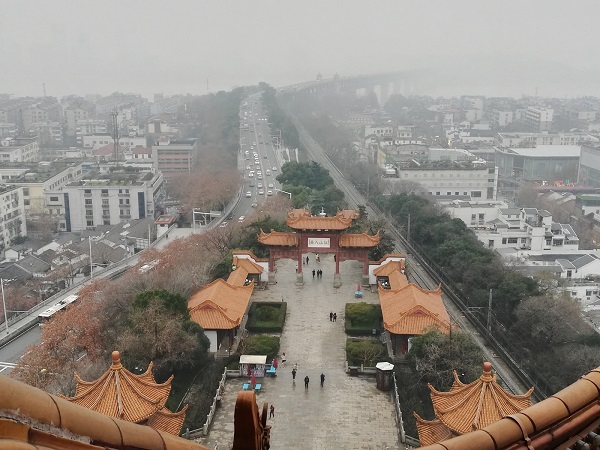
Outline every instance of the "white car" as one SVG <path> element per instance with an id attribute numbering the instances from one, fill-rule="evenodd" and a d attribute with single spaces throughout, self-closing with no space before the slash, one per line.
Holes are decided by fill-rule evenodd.
<path id="1" fill-rule="evenodd" d="M 244 221 L 245 220 L 245 216 L 240 216 L 238 220 L 239 223 L 240 221 L 240 223 Z"/>
<path id="2" fill-rule="evenodd" d="M 263 184 L 262 183 L 258 183 L 257 187 L 260 189 L 263 188 Z"/>
<path id="3" fill-rule="evenodd" d="M 274 172 L 278 170 L 277 167 L 273 166 L 275 167 L 272 167 L 272 171 Z"/>
<path id="4" fill-rule="evenodd" d="M 219 226 L 219 228 L 225 228 L 228 224 L 228 222 L 222 222 Z"/>
<path id="5" fill-rule="evenodd" d="M 258 195 L 264 195 L 264 190 L 262 189 L 260 189 L 258 193 L 260 194 Z"/>
<path id="6" fill-rule="evenodd" d="M 249 172 L 248 177 L 252 178 L 253 176 L 254 178 L 254 172 Z"/>
<path id="7" fill-rule="evenodd" d="M 267 193 L 268 196 L 272 196 L 273 194 L 271 190 L 268 190 Z"/>
<path id="8" fill-rule="evenodd" d="M 268 188 L 271 189 L 275 188 L 274 187 L 274 186 L 271 182 L 269 185 L 268 183 Z"/>
<path id="9" fill-rule="evenodd" d="M 247 191 L 246 193 L 246 197 L 249 198 L 253 195 L 252 194 L 251 191 Z"/>

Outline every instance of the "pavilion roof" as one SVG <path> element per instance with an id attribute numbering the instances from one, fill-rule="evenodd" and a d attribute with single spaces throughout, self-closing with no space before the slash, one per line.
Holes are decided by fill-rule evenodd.
<path id="1" fill-rule="evenodd" d="M 246 282 L 247 278 L 249 274 L 261 274 L 263 271 L 263 267 L 255 263 L 251 260 L 247 258 L 240 258 L 234 255 L 233 260 L 233 265 L 236 268 L 228 275 L 227 283 L 233 286 L 243 286 Z"/>
<path id="2" fill-rule="evenodd" d="M 385 329 L 393 334 L 414 335 L 423 334 L 428 328 L 435 327 L 444 332 L 448 332 L 450 328 L 450 319 L 441 297 L 441 286 L 432 291 L 424 289 L 414 284 L 407 284 L 399 289 L 378 289 L 384 324 Z"/>
<path id="3" fill-rule="evenodd" d="M 115 350 L 112 354 L 113 364 L 101 377 L 94 381 L 84 381 L 75 372 L 76 386 L 76 392 L 74 397 L 62 397 L 71 402 L 88 408 L 108 416 L 136 423 L 144 422 L 163 409 L 171 389 L 172 376 L 164 383 L 160 384 L 156 382 L 152 374 L 152 362 L 144 373 L 137 375 L 124 368 L 120 361 L 120 354 Z M 181 412 L 161 416 L 161 421 L 164 431 L 174 430 L 174 434 L 178 434 L 185 417 L 185 408 Z"/>
<path id="4" fill-rule="evenodd" d="M 431 421 L 423 420 L 416 412 L 412 412 L 416 419 L 416 423 L 419 439 L 421 446 L 427 446 L 456 436 L 437 418 Z"/>
<path id="5" fill-rule="evenodd" d="M 366 232 L 359 234 L 341 234 L 339 240 L 339 247 L 374 247 L 380 243 L 380 235 L 379 230 L 376 235 L 372 236 L 368 235 Z"/>
<path id="6" fill-rule="evenodd" d="M 492 363 L 486 362 L 483 366 L 483 374 L 476 380 L 468 384 L 461 383 L 455 370 L 453 384 L 449 392 L 439 392 L 429 384 L 431 397 L 437 421 L 426 421 L 422 419 L 418 424 L 420 440 L 422 431 L 426 440 L 431 436 L 439 434 L 440 422 L 451 432 L 456 435 L 462 435 L 485 427 L 509 415 L 514 414 L 530 406 L 533 387 L 523 395 L 515 395 L 507 392 L 497 383 L 495 374 L 492 375 Z M 427 445 L 424 441 L 420 441 L 423 445 Z"/>
<path id="7" fill-rule="evenodd" d="M 374 275 L 380 277 L 384 277 L 388 276 L 394 272 L 402 273 L 405 268 L 404 260 L 394 261 L 393 260 L 375 269 L 373 272 Z"/>
<path id="8" fill-rule="evenodd" d="M 246 286 L 234 286 L 218 278 L 191 296 L 188 302 L 188 308 L 191 319 L 205 329 L 211 330 L 218 329 L 231 329 L 237 327 L 241 322 L 247 308 L 254 286 L 253 282 Z"/>
<path id="9" fill-rule="evenodd" d="M 167 432 L 171 434 L 178 435 L 185 420 L 186 412 L 188 405 L 186 405 L 178 412 L 174 413 L 165 407 L 164 407 L 158 411 L 148 419 L 147 425 L 154 429 Z"/>
<path id="10" fill-rule="evenodd" d="M 311 216 L 310 210 L 302 209 L 293 209 L 288 213 L 288 217 L 286 221 L 287 226 L 293 229 L 302 230 L 344 230 L 351 226 L 353 220 L 359 218 L 359 212 L 355 210 L 346 210 L 338 211 L 336 216 L 331 217 Z"/>
<path id="11" fill-rule="evenodd" d="M 291 232 L 280 232 L 272 230 L 270 233 L 266 233 L 261 229 L 258 238 L 258 242 L 265 245 L 276 246 L 287 246 L 294 247 L 298 245 L 298 234 Z"/>

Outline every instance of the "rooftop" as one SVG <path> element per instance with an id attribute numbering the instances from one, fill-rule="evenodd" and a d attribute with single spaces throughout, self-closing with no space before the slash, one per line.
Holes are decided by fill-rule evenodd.
<path id="1" fill-rule="evenodd" d="M 513 154 L 526 157 L 537 158 L 576 158 L 580 157 L 581 151 L 581 146 L 577 145 L 539 145 L 534 148 L 504 148 L 496 147 L 497 151 L 504 153 Z"/>

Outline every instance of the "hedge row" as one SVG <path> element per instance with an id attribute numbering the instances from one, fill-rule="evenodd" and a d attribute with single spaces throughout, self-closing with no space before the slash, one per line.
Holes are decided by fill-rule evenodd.
<path id="1" fill-rule="evenodd" d="M 246 325 L 246 329 L 252 332 L 263 333 L 282 332 L 287 309 L 287 302 L 254 302 L 251 306 L 248 313 L 248 320 Z M 276 315 L 269 320 L 264 320 L 261 316 L 266 312 L 268 312 L 267 308 L 276 309 L 277 311 Z"/>

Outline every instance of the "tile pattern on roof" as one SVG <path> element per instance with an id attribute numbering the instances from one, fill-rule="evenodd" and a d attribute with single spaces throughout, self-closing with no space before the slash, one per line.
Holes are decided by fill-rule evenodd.
<path id="1" fill-rule="evenodd" d="M 185 420 L 186 412 L 188 405 L 186 405 L 178 412 L 174 413 L 165 407 L 164 407 L 158 411 L 147 420 L 147 425 L 154 429 L 166 432 L 174 435 L 178 435 Z"/>
<path id="2" fill-rule="evenodd" d="M 389 275 L 394 272 L 398 272 L 402 273 L 405 268 L 405 264 L 403 260 L 398 261 L 391 261 L 375 269 L 373 272 L 374 276 L 384 277 Z"/>
<path id="3" fill-rule="evenodd" d="M 310 216 L 310 210 L 302 209 L 293 209 L 288 213 L 288 217 L 285 224 L 292 229 L 303 230 L 342 230 L 346 229 L 351 225 L 353 220 L 359 217 L 358 211 L 352 210 L 346 210 L 338 211 L 336 216 L 330 217 Z"/>
<path id="4" fill-rule="evenodd" d="M 422 446 L 431 445 L 444 440 L 449 439 L 455 436 L 438 418 L 430 421 L 423 419 L 415 412 L 412 413 L 416 419 L 416 424 L 420 443 Z"/>
<path id="5" fill-rule="evenodd" d="M 291 232 L 278 232 L 273 230 L 269 233 L 265 233 L 261 228 L 258 238 L 258 242 L 265 245 L 276 246 L 287 246 L 294 247 L 298 245 L 298 234 Z"/>
<path id="6" fill-rule="evenodd" d="M 62 397 L 71 402 L 111 417 L 118 418 L 129 422 L 138 423 L 148 420 L 155 414 L 164 407 L 171 389 L 172 376 L 164 383 L 160 384 L 156 382 L 152 374 L 152 363 L 150 363 L 147 370 L 139 375 L 134 374 L 123 367 L 120 361 L 119 351 L 114 351 L 112 355 L 113 362 L 110 368 L 100 377 L 94 381 L 84 381 L 75 373 L 77 383 L 75 397 Z M 179 412 L 170 418 L 164 414 L 160 422 L 165 428 L 170 419 L 174 421 L 170 426 L 173 430 L 181 419 L 181 413 L 185 419 L 185 413 Z M 178 428 L 174 434 L 178 434 Z"/>
<path id="7" fill-rule="evenodd" d="M 234 285 L 228 283 L 221 279 L 217 279 L 190 297 L 188 301 L 188 308 L 191 319 L 205 329 L 211 330 L 218 329 L 231 329 L 236 327 L 240 324 L 245 313 L 254 288 L 253 282 L 246 286 Z M 238 283 L 237 277 L 231 278 Z M 247 273 L 243 268 L 242 270 Z"/>
<path id="8" fill-rule="evenodd" d="M 433 327 L 445 333 L 450 331 L 450 319 L 441 297 L 441 286 L 432 291 L 424 289 L 414 284 L 406 282 L 404 286 L 397 289 L 390 282 L 391 289 L 384 289 L 380 287 L 378 290 L 385 329 L 391 333 L 403 335 L 417 335 L 425 333 L 429 329 Z M 393 284 L 400 284 L 406 277 L 402 273 L 401 278 L 394 274 L 389 279 L 398 279 Z"/>
<path id="9" fill-rule="evenodd" d="M 369 235 L 365 232 L 360 234 L 341 234 L 339 240 L 339 246 L 342 247 L 374 247 L 380 243 L 380 235 L 379 231 L 374 236 Z"/>
<path id="10" fill-rule="evenodd" d="M 486 361 L 481 377 L 469 384 L 462 383 L 454 371 L 454 382 L 449 392 L 439 392 L 430 385 L 430 393 L 437 420 L 443 424 L 453 435 L 462 435 L 485 427 L 509 415 L 517 413 L 522 410 L 531 406 L 531 395 L 533 388 L 521 396 L 508 393 L 497 383 L 495 374 L 492 375 L 492 364 Z M 420 440 L 422 429 L 426 439 L 434 434 L 439 433 L 440 424 L 435 421 L 426 421 L 421 419 L 419 430 Z M 426 444 L 422 441 L 423 445 L 431 445 L 433 441 Z"/>

